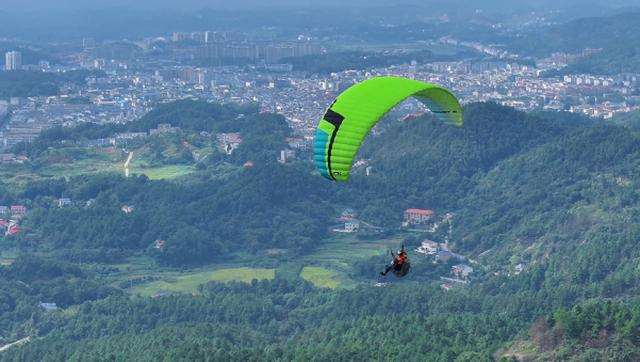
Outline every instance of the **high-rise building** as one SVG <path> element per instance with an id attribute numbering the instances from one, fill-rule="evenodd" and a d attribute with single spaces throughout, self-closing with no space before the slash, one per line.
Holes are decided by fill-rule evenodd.
<path id="1" fill-rule="evenodd" d="M 12 70 L 17 70 L 21 69 L 22 65 L 22 56 L 20 52 L 16 51 L 10 51 L 6 53 L 5 58 L 6 62 L 5 63 L 5 70 L 9 71 Z"/>
<path id="2" fill-rule="evenodd" d="M 219 41 L 219 37 L 217 33 L 212 31 L 206 31 L 204 34 L 205 38 L 205 42 L 208 46 L 209 45 L 215 42 Z"/>

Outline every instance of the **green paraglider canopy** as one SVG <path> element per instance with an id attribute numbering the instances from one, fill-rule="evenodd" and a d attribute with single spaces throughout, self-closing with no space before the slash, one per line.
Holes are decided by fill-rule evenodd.
<path id="1" fill-rule="evenodd" d="M 314 158 L 317 168 L 324 177 L 334 181 L 347 181 L 349 176 L 354 158 L 362 142 L 366 136 L 375 125 L 388 111 L 407 98 L 413 96 L 426 105 L 440 120 L 460 127 L 463 122 L 462 110 L 456 97 L 448 90 L 439 86 L 419 81 L 404 78 L 392 77 L 380 77 L 366 80 L 351 87 L 338 96 L 326 112 L 317 129 L 314 147 Z"/>

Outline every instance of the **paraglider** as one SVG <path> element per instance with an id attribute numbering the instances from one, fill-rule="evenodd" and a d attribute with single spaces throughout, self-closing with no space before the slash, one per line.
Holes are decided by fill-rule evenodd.
<path id="1" fill-rule="evenodd" d="M 387 273 L 391 271 L 396 277 L 403 277 L 407 275 L 410 269 L 410 264 L 407 253 L 403 245 L 396 255 L 393 251 L 389 251 L 393 259 L 387 267 L 386 267 L 384 272 L 380 272 L 380 276 L 386 276 Z"/>
<path id="2" fill-rule="evenodd" d="M 354 158 L 364 138 L 375 125 L 388 111 L 407 98 L 413 96 L 427 106 L 435 115 L 438 119 L 450 124 L 461 126 L 463 122 L 462 110 L 456 97 L 448 90 L 439 86 L 419 81 L 396 77 L 380 77 L 367 80 L 350 87 L 336 98 L 324 115 L 317 128 L 314 146 L 314 160 L 317 168 L 322 176 L 333 181 L 347 181 L 349 176 Z"/>

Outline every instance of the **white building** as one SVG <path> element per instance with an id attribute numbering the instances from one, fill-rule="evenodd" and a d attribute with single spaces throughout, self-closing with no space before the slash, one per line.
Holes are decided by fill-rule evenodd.
<path id="1" fill-rule="evenodd" d="M 439 248 L 439 244 L 431 240 L 425 240 L 421 242 L 421 246 L 414 250 L 418 253 L 422 253 L 428 255 L 432 255 L 436 254 Z"/>
<path id="2" fill-rule="evenodd" d="M 13 70 L 17 70 L 21 69 L 22 65 L 22 55 L 20 52 L 16 51 L 10 51 L 5 54 L 5 70 L 9 71 Z"/>
<path id="3" fill-rule="evenodd" d="M 360 226 L 360 223 L 356 221 L 350 221 L 345 223 L 345 232 L 351 233 L 353 232 L 357 232 Z"/>

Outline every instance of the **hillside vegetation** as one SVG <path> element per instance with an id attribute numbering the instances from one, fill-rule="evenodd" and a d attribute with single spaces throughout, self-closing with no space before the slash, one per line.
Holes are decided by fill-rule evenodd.
<path id="1" fill-rule="evenodd" d="M 174 181 L 120 176 L 104 173 L 30 182 L 22 187 L 0 184 L 4 204 L 26 203 L 30 210 L 23 224 L 26 232 L 0 240 L 0 247 L 19 251 L 14 263 L 0 268 L 0 336 L 6 344 L 27 336 L 40 337 L 1 354 L 7 360 L 125 360 L 143 355 L 149 360 L 239 359 L 246 360 L 345 360 L 392 359 L 458 361 L 484 361 L 538 351 L 554 358 L 579 358 L 622 361 L 637 358 L 637 307 L 640 284 L 638 240 L 640 236 L 640 135 L 627 128 L 595 124 L 557 114 L 527 114 L 490 103 L 467 105 L 463 128 L 442 125 L 429 116 L 391 124 L 383 134 L 369 137 L 359 154 L 374 170 L 371 176 L 356 168 L 350 183 L 330 183 L 314 173 L 309 154 L 299 153 L 297 161 L 283 166 L 274 159 L 290 132 L 281 116 L 229 109 L 207 118 L 207 107 L 221 107 L 189 101 L 166 105 L 129 128 L 143 130 L 182 112 L 175 122 L 186 134 L 202 132 L 240 132 L 244 142 L 233 154 L 210 157 L 192 173 Z M 367 246 L 369 242 L 379 248 L 404 242 L 413 249 L 425 237 L 440 242 L 450 236 L 450 246 L 467 257 L 475 272 L 470 283 L 446 291 L 438 287 L 438 276 L 447 275 L 453 262 L 435 264 L 412 252 L 415 267 L 407 278 L 380 288 L 371 287 L 378 268 L 388 260 Z M 151 280 L 133 288 L 152 296 L 151 287 L 158 286 L 185 294 L 150 297 L 125 294 L 127 286 L 111 283 L 115 275 L 126 274 L 132 256 L 154 259 L 155 267 L 171 269 L 175 280 Z M 415 234 L 398 229 L 406 208 L 431 208 L 439 215 L 453 212 L 452 234 Z M 354 209 L 359 218 L 384 229 L 384 233 L 347 238 L 330 235 L 328 229 L 345 207 Z M 247 283 L 223 284 L 234 265 L 264 275 Z M 52 201 L 58 197 L 95 201 L 58 209 Z M 65 310 L 44 312 L 37 301 L 57 302 Z M 221 272 L 188 269 L 207 265 L 221 265 Z M 50 136 L 48 147 L 63 147 L 62 138 Z M 22 152 L 46 152 L 37 143 Z M 82 139 L 84 129 L 63 132 Z M 348 277 L 353 284 L 349 289 L 339 287 Z M 222 166 L 231 167 L 223 177 L 218 173 Z M 123 205 L 135 206 L 131 212 L 122 212 Z M 248 160 L 254 161 L 253 167 L 241 167 Z"/>

